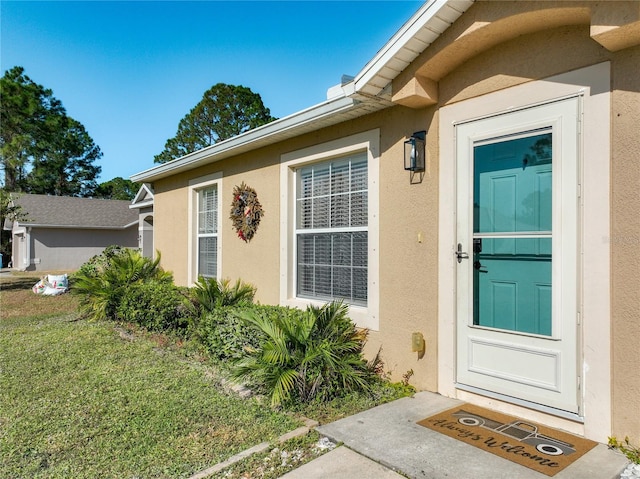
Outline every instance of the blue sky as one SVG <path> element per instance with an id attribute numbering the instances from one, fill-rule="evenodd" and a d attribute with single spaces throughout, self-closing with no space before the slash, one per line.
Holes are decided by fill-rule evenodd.
<path id="1" fill-rule="evenodd" d="M 340 82 L 341 74 L 355 75 L 417 10 L 423 2 L 409 1 L 298 1 L 286 2 L 264 1 L 253 2 L 183 1 L 49 1 L 43 2 L 2 0 L 0 4 L 0 65 L 2 73 L 16 65 L 23 66 L 30 79 L 52 90 L 71 116 L 82 123 L 102 151 L 100 183 L 117 176 L 126 177 L 154 166 L 152 157 L 162 151 L 166 140 L 174 136 L 179 122 L 200 100 L 207 89 L 219 82 L 247 86 L 260 95 L 273 116 L 282 117 L 324 101 L 327 89 Z"/>

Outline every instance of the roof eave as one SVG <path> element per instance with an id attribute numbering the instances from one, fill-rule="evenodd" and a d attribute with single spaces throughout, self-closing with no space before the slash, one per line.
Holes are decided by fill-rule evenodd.
<path id="1" fill-rule="evenodd" d="M 146 207 L 152 206 L 154 205 L 154 201 L 155 200 L 151 199 L 149 200 L 129 205 L 129 209 L 140 209 Z"/>
<path id="2" fill-rule="evenodd" d="M 345 97 L 332 99 L 241 134 L 184 156 L 180 158 L 133 175 L 129 178 L 135 182 L 150 182 L 206 164 L 221 160 L 244 151 L 248 151 L 263 143 L 270 143 L 272 138 L 282 136 L 292 136 L 306 126 L 320 121 L 328 117 L 351 109 L 359 103 L 355 99 Z"/>
<path id="3" fill-rule="evenodd" d="M 180 158 L 133 175 L 129 178 L 135 182 L 151 182 L 263 146 L 307 132 L 310 126 L 316 125 L 322 127 L 349 119 L 345 113 L 354 110 L 360 116 L 392 105 L 390 84 L 400 72 L 414 60 L 458 18 L 473 4 L 474 0 L 429 0 L 422 6 L 364 67 L 352 81 L 342 86 L 342 96 L 338 95 L 324 102 L 216 144 L 189 154 Z M 322 123 L 331 115 L 333 121 Z M 370 107 L 355 110 L 360 105 Z"/>
<path id="4" fill-rule="evenodd" d="M 355 77 L 355 92 L 371 95 L 379 95 L 395 77 L 415 59 L 473 4 L 475 0 L 431 0 L 423 4 L 420 8 L 376 54 Z"/>
<path id="5" fill-rule="evenodd" d="M 36 223 L 20 222 L 14 222 L 16 228 L 21 228 L 19 227 L 30 228 L 57 229 L 74 229 L 107 230 L 124 230 L 138 224 L 138 219 L 125 225 L 113 226 L 87 225 L 67 225 L 45 224 Z"/>

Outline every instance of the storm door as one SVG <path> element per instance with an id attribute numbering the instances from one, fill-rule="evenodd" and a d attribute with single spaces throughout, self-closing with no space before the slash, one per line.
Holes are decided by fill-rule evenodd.
<path id="1" fill-rule="evenodd" d="M 577 272 L 578 184 L 578 100 L 574 98 L 456 125 L 457 185 L 457 244 L 455 250 L 457 262 L 457 383 L 459 387 L 545 407 L 579 413 L 577 359 L 578 355 L 577 328 L 578 321 L 576 279 Z"/>

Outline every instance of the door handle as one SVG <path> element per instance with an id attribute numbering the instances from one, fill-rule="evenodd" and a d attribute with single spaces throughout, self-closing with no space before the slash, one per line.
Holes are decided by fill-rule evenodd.
<path id="1" fill-rule="evenodd" d="M 481 262 L 476 260 L 473 265 L 476 270 L 481 273 L 486 273 L 489 271 L 485 268 L 486 269 L 481 269 L 485 267 L 480 263 Z"/>
<path id="2" fill-rule="evenodd" d="M 462 251 L 462 244 L 458 242 L 457 247 L 456 255 L 458 263 L 462 263 L 462 259 L 469 259 L 469 257 L 468 253 Z"/>

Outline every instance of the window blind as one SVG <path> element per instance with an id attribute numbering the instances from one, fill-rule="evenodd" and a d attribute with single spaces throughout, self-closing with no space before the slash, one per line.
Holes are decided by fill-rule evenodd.
<path id="1" fill-rule="evenodd" d="M 217 185 L 216 185 L 198 191 L 198 276 L 215 277 L 217 274 L 217 256 L 218 212 L 218 192 Z"/>
<path id="2" fill-rule="evenodd" d="M 341 299 L 353 304 L 367 305 L 368 197 L 367 155 L 364 153 L 348 157 L 303 167 L 298 172 L 296 209 L 297 296 L 324 300 Z"/>

